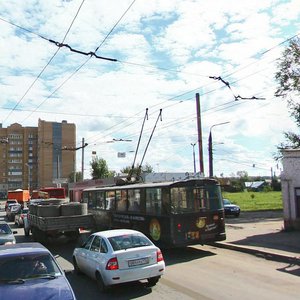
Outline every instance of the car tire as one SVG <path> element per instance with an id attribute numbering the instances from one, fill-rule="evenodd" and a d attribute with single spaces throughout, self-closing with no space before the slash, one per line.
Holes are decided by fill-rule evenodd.
<path id="1" fill-rule="evenodd" d="M 77 262 L 75 258 L 76 257 L 73 257 L 73 261 L 74 271 L 76 275 L 81 275 L 82 273 L 79 267 L 78 266 Z"/>
<path id="2" fill-rule="evenodd" d="M 148 278 L 148 282 L 147 286 L 150 287 L 151 287 L 155 286 L 158 282 L 160 278 L 159 275 L 158 277 L 154 277 Z"/>
<path id="3" fill-rule="evenodd" d="M 107 286 L 104 283 L 100 273 L 98 271 L 96 274 L 96 280 L 98 288 L 100 292 L 105 292 L 107 290 Z"/>

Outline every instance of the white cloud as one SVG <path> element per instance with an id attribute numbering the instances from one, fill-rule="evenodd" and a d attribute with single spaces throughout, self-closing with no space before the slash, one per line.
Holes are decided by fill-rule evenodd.
<path id="1" fill-rule="evenodd" d="M 85 150 L 85 163 L 88 177 L 91 152 L 95 151 L 107 161 L 110 168 L 118 171 L 123 167 L 132 163 L 133 155 L 131 151 L 135 149 L 145 111 L 148 106 L 151 117 L 147 122 L 142 146 L 145 146 L 160 108 L 162 108 L 162 120 L 158 125 L 144 160 L 160 171 L 193 171 L 191 143 L 197 141 L 197 131 L 195 93 L 200 93 L 202 116 L 204 158 L 207 169 L 207 138 L 211 125 L 230 120 L 228 125 L 214 128 L 214 138 L 224 144 L 216 145 L 216 173 L 228 175 L 239 170 L 269 174 L 269 167 L 272 163 L 272 152 L 283 138 L 282 131 L 297 129 L 289 115 L 284 102 L 273 98 L 275 89 L 274 76 L 276 69 L 276 58 L 280 56 L 283 46 L 278 44 L 297 33 L 299 22 L 299 0 L 281 1 L 262 0 L 248 1 L 224 0 L 212 1 L 175 0 L 136 1 L 118 24 L 116 23 L 132 2 L 131 0 L 85 1 L 65 41 L 74 49 L 86 52 L 93 51 L 100 45 L 96 55 L 117 58 L 120 62 L 109 62 L 71 52 L 68 48 L 62 47 L 34 85 L 29 88 L 58 48 L 54 44 L 0 20 L 1 27 L 0 38 L 0 82 L 2 123 L 4 127 L 18 120 L 25 126 L 37 126 L 38 118 L 59 122 L 64 119 L 76 124 L 78 145 L 84 136 L 89 145 Z M 51 1 L 27 0 L 23 1 L 5 1 L 0 4 L 1 18 L 58 42 L 62 41 L 82 1 L 78 0 L 70 1 L 55 0 Z M 130 143 L 105 143 L 115 137 L 128 137 L 134 141 Z M 262 101 L 243 100 L 234 101 L 237 95 L 244 97 L 258 96 L 267 99 Z M 117 151 L 128 151 L 127 160 L 117 159 Z M 8 109 L 20 101 L 18 109 L 12 113 Z M 217 80 L 218 75 L 230 84 L 231 90 L 221 80 Z M 81 166 L 79 154 L 77 165 Z M 262 168 L 253 168 L 253 164 Z"/>

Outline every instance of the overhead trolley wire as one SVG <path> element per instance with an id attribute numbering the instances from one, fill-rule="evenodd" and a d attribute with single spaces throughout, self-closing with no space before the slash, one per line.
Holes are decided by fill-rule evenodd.
<path id="1" fill-rule="evenodd" d="M 60 48 L 58 48 L 50 59 L 35 79 L 28 88 L 25 93 L 13 108 L 11 111 L 3 121 L 3 122 L 7 120 L 8 118 L 12 113 L 18 106 L 31 89 L 44 72 L 54 58 L 57 54 L 59 52 Z M 82 0 L 82 1 L 71 23 L 64 37 L 62 42 L 64 42 L 71 29 L 72 25 L 73 27 L 74 22 L 78 15 L 85 0 Z M 44 37 L 41 36 L 43 39 Z M 29 30 L 28 32 L 30 32 Z M 39 36 L 41 35 L 37 35 Z"/>
<path id="2" fill-rule="evenodd" d="M 36 109 L 37 109 L 43 105 L 48 99 L 52 97 L 52 95 L 56 93 L 59 89 L 69 81 L 75 74 L 79 72 L 79 70 L 83 68 L 89 61 L 92 57 L 96 55 L 96 53 L 99 49 L 105 42 L 111 34 L 113 31 L 123 18 L 135 2 L 137 0 L 134 0 L 122 15 L 112 28 L 99 45 L 95 50 L 93 55 L 91 56 L 83 63 L 69 76 L 48 96 L 38 105 Z M 27 119 L 32 113 L 24 120 L 23 121 Z M 57 48 L 60 49 L 60 48 L 61 47 Z M 63 39 L 63 41 L 62 44 L 64 41 Z M 86 0 L 82 0 L 84 1 Z"/>

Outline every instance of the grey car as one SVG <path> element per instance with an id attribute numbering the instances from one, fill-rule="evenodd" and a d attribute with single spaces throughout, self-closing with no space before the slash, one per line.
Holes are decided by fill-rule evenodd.
<path id="1" fill-rule="evenodd" d="M 0 245 L 16 244 L 16 240 L 14 234 L 18 233 L 16 232 L 18 231 L 12 231 L 9 225 L 4 221 L 0 221 Z"/>

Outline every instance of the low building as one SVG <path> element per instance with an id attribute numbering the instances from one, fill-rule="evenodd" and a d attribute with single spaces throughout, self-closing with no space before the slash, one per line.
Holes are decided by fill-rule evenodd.
<path id="1" fill-rule="evenodd" d="M 283 201 L 284 224 L 285 230 L 295 229 L 300 230 L 300 149 L 291 149 L 282 151 L 283 157 L 282 161 L 283 169 L 281 176 L 282 193 Z"/>
<path id="2" fill-rule="evenodd" d="M 259 192 L 263 191 L 265 186 L 266 186 L 269 184 L 265 181 L 253 181 L 251 182 L 245 182 L 245 187 L 248 191 L 252 191 Z"/>

